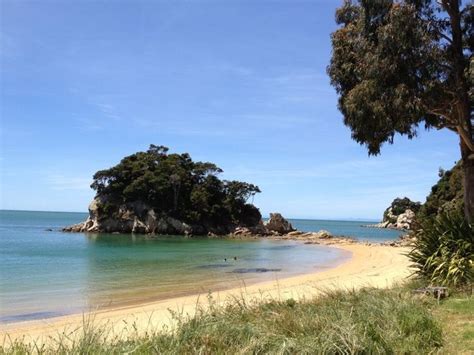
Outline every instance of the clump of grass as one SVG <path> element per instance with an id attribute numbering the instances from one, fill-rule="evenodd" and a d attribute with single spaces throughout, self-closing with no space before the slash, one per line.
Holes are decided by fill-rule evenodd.
<path id="1" fill-rule="evenodd" d="M 432 219 L 428 219 L 422 222 L 420 227 L 415 233 L 416 238 L 414 244 L 413 250 L 408 254 L 417 275 L 428 280 L 432 284 L 460 287 L 464 285 L 468 285 L 474 281 L 474 225 L 467 222 L 460 211 L 450 211 L 441 213 Z"/>
<path id="2" fill-rule="evenodd" d="M 441 329 L 422 301 L 413 298 L 409 292 L 390 290 L 365 289 L 357 291 L 332 291 L 316 299 L 299 301 L 289 300 L 281 301 L 277 300 L 261 302 L 256 304 L 248 302 L 244 299 L 236 299 L 224 306 L 216 306 L 212 300 L 206 309 L 200 309 L 193 317 L 185 318 L 181 315 L 174 314 L 178 323 L 176 330 L 170 333 L 159 332 L 150 333 L 145 336 L 136 335 L 125 339 L 117 339 L 105 342 L 101 340 L 101 333 L 95 333 L 94 328 L 86 330 L 92 334 L 83 334 L 84 340 L 72 343 L 69 347 L 62 345 L 52 345 L 46 348 L 37 349 L 33 345 L 16 342 L 3 348 L 0 352 L 13 353 L 112 353 L 211 354 L 274 353 L 278 354 L 309 353 L 329 353 L 333 354 L 366 353 L 382 354 L 391 353 L 426 353 L 438 349 L 442 343 Z"/>

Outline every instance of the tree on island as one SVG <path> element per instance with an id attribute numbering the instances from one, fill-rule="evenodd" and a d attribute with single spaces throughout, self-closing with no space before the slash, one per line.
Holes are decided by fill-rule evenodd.
<path id="1" fill-rule="evenodd" d="M 402 198 L 395 198 L 392 202 L 390 206 L 384 211 L 383 217 L 383 221 L 388 221 L 392 223 L 396 222 L 396 218 L 393 219 L 394 216 L 398 216 L 404 213 L 408 210 L 410 210 L 415 213 L 418 213 L 421 207 L 422 206 L 420 202 L 411 201 L 409 198 L 406 197 Z"/>
<path id="2" fill-rule="evenodd" d="M 114 167 L 96 172 L 93 177 L 93 182 L 91 186 L 104 201 L 100 207 L 100 214 L 106 218 L 112 218 L 119 213 L 122 206 L 133 206 L 138 203 L 143 204 L 157 213 L 175 218 L 190 224 L 203 226 L 207 229 L 214 227 L 233 225 L 254 226 L 260 222 L 261 214 L 255 206 L 246 202 L 259 191 L 258 186 L 246 182 L 222 180 L 216 176 L 223 171 L 213 163 L 193 161 L 189 154 L 168 154 L 168 147 L 151 145 L 146 152 L 138 152 L 124 158 Z"/>
<path id="3" fill-rule="evenodd" d="M 396 133 L 412 138 L 416 137 L 419 125 L 424 124 L 425 128 L 449 129 L 459 135 L 464 179 L 464 212 L 468 221 L 474 221 L 474 157 L 473 106 L 474 60 L 472 56 L 474 44 L 474 6 L 468 2 L 463 7 L 460 0 L 441 0 L 437 1 L 423 0 L 363 0 L 353 1 L 347 0 L 336 12 L 336 21 L 341 27 L 332 34 L 333 53 L 328 72 L 339 95 L 339 108 L 344 117 L 344 123 L 351 128 L 353 139 L 367 146 L 370 155 L 377 155 L 385 142 L 392 144 Z"/>

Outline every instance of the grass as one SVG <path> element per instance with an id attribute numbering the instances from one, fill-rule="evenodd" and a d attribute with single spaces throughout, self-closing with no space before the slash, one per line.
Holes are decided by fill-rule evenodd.
<path id="1" fill-rule="evenodd" d="M 443 327 L 444 337 L 445 340 L 443 349 L 445 353 L 454 354 L 474 354 L 474 298 L 471 296 L 460 297 L 456 297 L 447 299 L 440 304 L 440 306 L 433 309 L 433 313 L 435 317 Z"/>
<path id="2" fill-rule="evenodd" d="M 435 300 L 415 298 L 405 289 L 382 290 L 376 289 L 365 289 L 357 291 L 332 291 L 317 299 L 297 301 L 291 299 L 284 301 L 275 300 L 252 305 L 243 299 L 236 299 L 225 306 L 216 306 L 210 296 L 209 308 L 198 310 L 194 317 L 186 318 L 179 314 L 174 314 L 178 327 L 172 332 L 152 332 L 142 335 L 132 331 L 128 337 L 110 337 L 106 330 L 87 325 L 78 340 L 74 342 L 61 339 L 46 346 L 38 346 L 21 342 L 5 343 L 0 353 L 15 354 L 37 353 L 52 354 L 79 353 L 83 354 L 114 353 L 124 353 L 145 354 L 149 353 L 172 354 L 265 354 L 312 354 L 317 353 L 340 354 L 387 354 L 410 353 L 422 354 L 439 351 L 443 344 L 443 334 L 440 323 L 431 312 L 431 307 L 437 307 Z M 464 307 L 472 308 L 472 304 L 464 305 L 450 304 L 446 302 L 439 309 L 465 314 Z M 460 337 L 472 338 L 471 327 Z M 448 314 L 442 313 L 440 319 Z"/>

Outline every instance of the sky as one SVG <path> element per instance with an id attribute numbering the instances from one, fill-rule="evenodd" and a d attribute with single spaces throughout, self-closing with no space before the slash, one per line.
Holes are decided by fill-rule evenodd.
<path id="1" fill-rule="evenodd" d="M 460 156 L 457 135 L 443 130 L 420 131 L 416 140 L 396 136 L 394 145 L 385 145 L 378 157 L 369 157 L 366 148 L 353 141 L 337 107 L 337 96 L 325 72 L 331 56 L 330 34 L 336 29 L 334 14 L 340 0 L 295 1 L 139 1 L 31 1 L 1 0 L 0 5 L 0 209 L 63 211 L 85 211 L 94 194 L 89 186 L 95 171 L 113 166 L 125 156 L 148 148 L 149 144 L 169 146 L 171 152 L 189 152 L 194 160 L 212 161 L 224 170 L 221 178 L 244 180 L 258 185 L 262 191 L 254 200 L 264 216 L 271 212 L 281 212 L 285 217 L 328 219 L 381 219 L 384 210 L 394 198 L 404 196 L 423 202 L 438 177 L 438 168 L 450 168 Z"/>

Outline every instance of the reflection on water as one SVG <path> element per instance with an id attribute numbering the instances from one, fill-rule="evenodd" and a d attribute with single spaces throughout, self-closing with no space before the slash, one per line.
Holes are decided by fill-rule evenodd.
<path id="1" fill-rule="evenodd" d="M 270 250 L 285 250 L 290 249 L 296 247 L 296 245 L 274 245 L 276 246 L 265 247 L 261 249 Z"/>
<path id="2" fill-rule="evenodd" d="M 211 269 L 222 268 L 229 267 L 232 265 L 228 264 L 209 264 L 207 265 L 200 265 L 195 268 L 200 269 Z"/>
<path id="3" fill-rule="evenodd" d="M 238 268 L 233 270 L 232 269 L 231 273 L 245 274 L 250 273 L 260 273 L 275 272 L 279 272 L 283 269 L 277 269 L 259 268 Z"/>
<path id="4" fill-rule="evenodd" d="M 7 316 L 0 316 L 0 323 L 8 323 L 25 321 L 30 320 L 37 320 L 61 316 L 66 314 L 59 312 L 50 312 L 46 311 L 44 312 L 23 313 Z"/>

